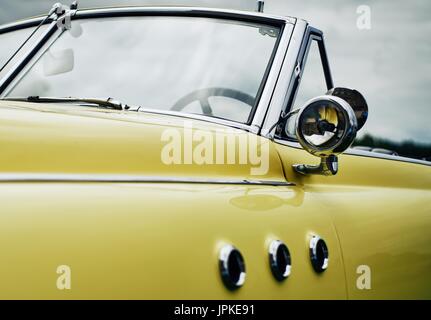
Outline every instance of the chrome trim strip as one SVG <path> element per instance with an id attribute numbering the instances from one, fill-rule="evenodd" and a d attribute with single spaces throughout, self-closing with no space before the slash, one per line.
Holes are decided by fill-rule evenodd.
<path id="1" fill-rule="evenodd" d="M 289 21 L 292 17 L 281 16 L 264 13 L 260 13 L 251 11 L 246 11 L 230 9 L 187 6 L 178 7 L 180 6 L 140 6 L 136 7 L 130 6 L 123 6 L 125 7 L 97 8 L 86 8 L 78 10 L 77 15 L 82 18 L 86 16 L 92 16 L 95 14 L 107 15 L 118 14 L 133 14 L 137 13 L 172 14 L 178 13 L 179 14 L 185 14 L 200 15 L 211 14 L 234 18 L 250 18 L 253 20 L 263 22 L 266 20 L 266 22 L 285 23 Z"/>
<path id="2" fill-rule="evenodd" d="M 245 185 L 287 186 L 292 186 L 295 184 L 285 181 L 263 180 L 239 179 L 195 178 L 189 177 L 168 177 L 141 175 L 113 174 L 77 174 L 73 173 L 69 174 L 45 173 L 0 173 L 0 182 L 92 182 L 115 183 L 180 183 L 203 184 L 222 184 Z"/>
<path id="3" fill-rule="evenodd" d="M 291 40 L 295 22 L 288 22 L 284 27 L 278 46 L 276 54 L 273 60 L 271 69 L 269 73 L 257 107 L 253 118 L 251 124 L 255 128 L 261 129 L 267 112 L 267 111 L 273 97 L 273 94 L 276 89 L 277 83 L 281 73 L 281 69 L 284 62 L 287 51 Z"/>
<path id="4" fill-rule="evenodd" d="M 367 157 L 384 159 L 388 160 L 392 160 L 404 162 L 408 162 L 412 163 L 425 165 L 427 166 L 431 166 L 431 162 L 423 160 L 405 157 L 402 156 L 388 155 L 382 153 L 372 152 L 351 148 L 346 151 L 342 154 L 347 154 L 351 155 Z"/>
<path id="5" fill-rule="evenodd" d="M 42 15 L 40 16 L 12 22 L 6 24 L 0 25 L 0 34 L 27 28 L 37 26 L 46 16 L 47 15 Z M 53 21 L 50 19 L 45 23 L 47 24 Z"/>
<path id="6" fill-rule="evenodd" d="M 343 153 L 343 154 L 366 157 L 389 160 L 419 164 L 429 166 L 431 166 L 431 162 L 423 160 L 399 156 L 389 155 L 381 153 L 372 152 L 350 148 Z M 294 141 L 290 141 L 278 139 L 274 139 L 274 142 L 280 144 L 298 149 L 303 149 L 299 143 Z"/>
<path id="7" fill-rule="evenodd" d="M 231 127 L 248 131 L 253 133 L 257 133 L 255 128 L 251 127 L 252 126 L 246 124 L 225 119 L 197 114 L 188 113 L 177 111 L 163 110 L 140 107 L 136 111 L 145 113 L 149 113 L 161 115 L 166 115 L 179 117 L 197 120 L 223 125 Z"/>
<path id="8" fill-rule="evenodd" d="M 77 10 L 76 15 L 85 18 L 93 15 L 118 14 L 154 13 L 177 13 L 198 15 L 208 13 L 216 15 L 227 15 L 231 17 L 243 17 L 250 18 L 257 21 L 263 21 L 280 23 L 295 23 L 296 18 L 289 16 L 281 16 L 264 13 L 259 13 L 251 11 L 246 11 L 230 9 L 216 8 L 184 6 L 180 7 L 176 6 L 166 6 L 162 7 L 152 6 L 137 6 L 133 7 L 121 6 L 119 7 L 84 8 Z M 43 20 L 46 15 L 47 14 L 38 16 L 26 18 L 1 25 L 0 26 L 0 33 L 2 33 L 24 28 L 35 26 Z"/>
<path id="9" fill-rule="evenodd" d="M 268 138 L 272 138 L 273 132 L 269 132 L 275 130 L 274 125 L 279 119 L 282 111 L 289 98 L 292 85 L 295 78 L 295 68 L 297 63 L 297 59 L 303 38 L 307 25 L 307 23 L 303 20 L 298 19 L 295 25 L 291 38 L 285 59 L 284 60 L 279 78 L 273 95 L 267 111 L 266 116 L 261 125 L 261 135 Z"/>
<path id="10" fill-rule="evenodd" d="M 7 88 L 11 83 L 11 82 L 15 80 L 17 76 L 22 70 L 22 69 L 26 67 L 31 59 L 37 54 L 44 45 L 51 37 L 57 29 L 56 21 L 52 21 L 47 29 L 43 34 L 39 36 L 38 40 L 35 42 L 34 46 L 30 48 L 21 56 L 19 60 L 15 62 L 7 73 L 3 76 L 1 76 L 0 83 L 0 97 L 3 97 L 5 93 Z"/>

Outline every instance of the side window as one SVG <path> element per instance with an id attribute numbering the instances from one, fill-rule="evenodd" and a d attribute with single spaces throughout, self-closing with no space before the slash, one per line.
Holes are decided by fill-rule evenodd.
<path id="1" fill-rule="evenodd" d="M 325 73 L 319 48 L 318 40 L 313 39 L 309 41 L 308 52 L 306 51 L 302 65 L 303 65 L 303 69 L 298 88 L 296 97 L 293 103 L 291 110 L 294 110 L 301 107 L 309 100 L 320 95 L 324 95 L 332 85 L 327 83 Z M 296 139 L 295 130 L 296 115 L 293 115 L 287 122 L 285 135 L 291 139 Z"/>

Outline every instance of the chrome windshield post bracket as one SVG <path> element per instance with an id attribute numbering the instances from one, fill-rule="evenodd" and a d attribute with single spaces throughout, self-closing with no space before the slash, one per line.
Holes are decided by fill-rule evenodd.
<path id="1" fill-rule="evenodd" d="M 67 10 L 62 16 L 57 19 L 57 26 L 61 31 L 70 30 L 71 28 L 71 19 L 72 15 L 70 11 L 71 10 Z"/>
<path id="2" fill-rule="evenodd" d="M 70 30 L 72 26 L 71 23 L 72 15 L 73 17 L 76 13 L 78 6 L 78 5 L 77 1 L 74 1 L 69 8 L 68 6 L 67 6 L 60 3 L 56 3 L 51 10 L 55 10 L 54 11 L 57 16 L 56 22 L 59 29 L 63 31 L 68 30 Z"/>

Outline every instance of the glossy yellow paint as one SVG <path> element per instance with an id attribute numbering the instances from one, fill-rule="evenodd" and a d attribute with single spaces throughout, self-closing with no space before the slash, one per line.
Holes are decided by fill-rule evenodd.
<path id="1" fill-rule="evenodd" d="M 311 206 L 296 206 L 297 197 L 303 197 L 298 188 L 163 184 L 82 184 L 46 183 L 42 184 L 1 184 L 2 214 L 0 218 L 0 238 L 3 262 L 0 266 L 1 298 L 80 298 L 85 299 L 102 298 L 136 299 L 280 299 L 303 298 L 345 298 L 344 274 L 336 237 L 328 218 Z M 245 259 L 247 275 L 245 286 L 234 292 L 228 291 L 223 285 L 219 276 L 217 263 L 218 249 L 223 243 L 232 243 L 240 249 Z M 273 279 L 268 265 L 267 244 L 271 238 L 280 238 L 287 242 L 292 255 L 293 268 L 291 277 L 281 284 Z M 331 266 L 324 275 L 317 275 L 312 269 L 307 255 L 306 238 L 309 232 L 319 232 L 326 239 L 331 251 Z M 57 277 L 56 268 L 60 265 L 69 265 L 72 271 L 72 290 L 59 291 L 56 286 Z M 244 206 L 244 196 L 248 200 Z M 253 209 L 248 208 L 252 201 Z"/>
<path id="2" fill-rule="evenodd" d="M 300 176 L 293 172 L 291 165 L 297 163 L 317 163 L 317 159 L 308 155 L 302 150 L 278 144 L 277 148 L 283 160 L 287 177 L 302 187 L 305 193 L 314 195 L 315 208 L 331 217 L 337 232 L 341 245 L 347 280 L 348 297 L 354 299 L 406 299 L 431 298 L 431 277 L 427 274 L 431 267 L 431 166 L 422 165 L 398 161 L 348 155 L 340 155 L 339 160 L 339 172 L 335 177 L 313 176 Z M 357 282 L 362 273 L 358 267 L 369 266 L 371 273 L 371 289 L 358 289 Z"/>
<path id="3" fill-rule="evenodd" d="M 148 176 L 252 179 L 295 182 L 297 186 L 187 184 L 183 183 L 33 182 L 0 182 L 0 200 L 2 207 L 0 218 L 0 250 L 3 262 L 0 266 L 0 298 L 75 299 L 113 298 L 136 299 L 272 299 L 394 297 L 430 297 L 430 278 L 426 272 L 430 263 L 430 235 L 424 231 L 430 226 L 430 167 L 354 156 L 341 156 L 339 176 L 333 177 L 300 177 L 291 170 L 291 164 L 317 161 L 303 151 L 262 139 L 259 144 L 269 143 L 269 171 L 261 176 L 250 175 L 251 164 L 221 165 L 165 165 L 160 158 L 162 133 L 168 128 L 183 128 L 184 118 L 143 113 L 131 113 L 74 106 L 0 102 L 0 174 L 20 173 L 91 174 L 135 174 Z M 223 243 L 231 243 L 240 249 L 245 259 L 247 275 L 245 285 L 232 293 L 224 287 L 219 276 L 217 262 L 218 250 Z M 287 244 L 292 256 L 292 275 L 282 283 L 276 282 L 269 269 L 267 247 L 271 239 L 281 239 Z M 313 234 L 319 234 L 327 242 L 330 252 L 329 268 L 322 275 L 313 272 L 308 255 L 308 239 Z M 372 291 L 356 291 L 357 264 L 370 264 L 372 271 Z M 72 272 L 72 290 L 57 290 L 58 265 L 69 265 Z M 226 128 L 209 122 L 193 121 L 193 127 L 213 133 Z M 250 134 L 230 128 L 225 134 L 237 137 Z"/>
<path id="4" fill-rule="evenodd" d="M 191 124 L 193 131 L 199 130 L 209 132 L 215 140 L 215 134 L 220 132 L 223 137 L 233 136 L 238 140 L 254 136 L 241 130 L 229 129 L 223 126 L 201 121 L 192 121 L 182 117 L 164 116 L 149 113 L 120 111 L 87 107 L 60 105 L 53 104 L 49 105 L 0 101 L 0 144 L 2 152 L 0 167 L 3 172 L 111 174 L 136 174 L 159 177 L 189 177 L 228 178 L 246 179 L 251 178 L 251 164 L 225 165 L 221 164 L 201 165 L 184 164 L 168 165 L 162 162 L 161 155 L 163 148 L 168 142 L 161 141 L 162 134 L 168 130 L 177 130 L 184 142 L 184 126 Z M 283 170 L 274 146 L 270 144 L 270 148 L 267 173 L 258 179 L 284 181 Z M 264 138 L 256 144 L 269 143 Z M 239 153 L 238 143 L 234 152 Z"/>

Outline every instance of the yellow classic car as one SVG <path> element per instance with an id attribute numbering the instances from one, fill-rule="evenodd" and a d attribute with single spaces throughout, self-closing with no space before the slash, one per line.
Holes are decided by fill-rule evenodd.
<path id="1" fill-rule="evenodd" d="M 56 4 L 47 15 L 0 26 L 0 35 L 25 35 L 26 40 L 0 70 L 0 253 L 0 299 L 372 299 L 431 298 L 431 162 L 349 148 L 368 117 L 367 102 L 357 90 L 334 86 L 322 32 L 301 19 L 254 12 L 186 7 L 120 7 L 83 10 Z M 311 81 L 313 90 L 303 91 L 305 81 Z"/>

